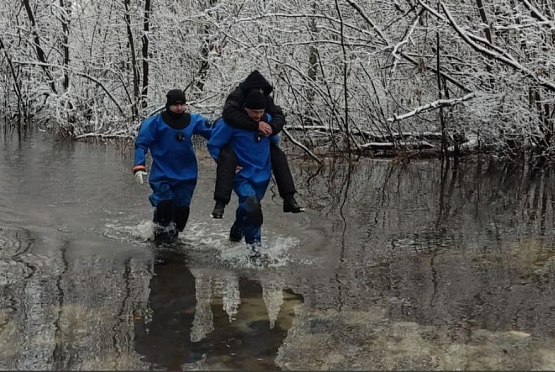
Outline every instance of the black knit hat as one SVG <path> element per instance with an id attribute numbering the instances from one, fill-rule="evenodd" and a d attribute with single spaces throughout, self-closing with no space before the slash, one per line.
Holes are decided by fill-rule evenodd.
<path id="1" fill-rule="evenodd" d="M 263 93 L 262 93 L 258 91 L 253 91 L 247 96 L 244 107 L 247 108 L 255 110 L 265 109 L 266 107 L 266 99 Z"/>
<path id="2" fill-rule="evenodd" d="M 171 89 L 166 95 L 167 98 L 166 107 L 177 104 L 185 104 L 186 102 L 185 95 L 183 91 L 179 89 Z"/>

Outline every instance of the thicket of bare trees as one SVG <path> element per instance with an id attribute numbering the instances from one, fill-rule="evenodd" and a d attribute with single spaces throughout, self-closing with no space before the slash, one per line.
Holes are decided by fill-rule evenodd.
<path id="1" fill-rule="evenodd" d="M 555 75 L 555 6 L 550 0 L 246 0 L 0 0 L 0 67 L 2 115 L 6 126 L 36 124 L 77 137 L 91 135 L 132 136 L 140 120 L 163 104 L 165 91 L 174 87 L 184 88 L 193 110 L 216 118 L 227 93 L 256 67 L 274 84 L 276 100 L 288 114 L 287 136 L 316 152 L 323 143 L 341 151 L 347 149 L 430 148 L 445 152 L 473 146 L 493 148 L 506 154 L 522 155 L 527 148 L 546 159 L 554 155 Z"/>

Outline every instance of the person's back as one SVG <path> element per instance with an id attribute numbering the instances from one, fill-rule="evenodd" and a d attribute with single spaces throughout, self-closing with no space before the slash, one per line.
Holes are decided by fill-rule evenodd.
<path id="1" fill-rule="evenodd" d="M 272 116 L 271 130 L 273 134 L 279 134 L 285 125 L 285 116 L 280 106 L 276 105 L 271 95 L 273 88 L 269 82 L 262 76 L 258 70 L 254 70 L 234 90 L 230 93 L 226 99 L 222 113 L 222 117 L 230 125 L 237 128 L 255 131 L 259 130 L 259 122 L 248 117 L 243 108 L 247 96 L 254 91 L 259 91 L 264 94 L 266 101 L 266 105 L 265 112 Z"/>
<path id="2" fill-rule="evenodd" d="M 270 136 L 262 136 L 256 132 L 235 128 L 227 124 L 223 118 L 215 124 L 208 146 L 211 155 L 218 163 L 221 153 L 221 149 L 229 143 L 237 156 L 237 163 L 241 169 L 233 177 L 233 188 L 239 199 L 239 205 L 236 212 L 236 219 L 230 231 L 230 240 L 239 241 L 244 237 L 246 242 L 251 248 L 255 255 L 259 255 L 258 249 L 261 239 L 261 227 L 263 219 L 260 201 L 265 195 L 271 176 L 270 151 Z M 245 109 L 250 118 L 259 121 L 263 118 L 270 120 L 269 116 L 264 113 L 266 102 L 263 94 L 259 92 L 253 92 L 246 98 Z"/>
<path id="3" fill-rule="evenodd" d="M 294 197 L 296 190 L 285 153 L 279 148 L 277 136 L 285 125 L 285 116 L 281 108 L 275 104 L 271 95 L 273 88 L 270 84 L 258 70 L 254 70 L 227 97 L 223 109 L 222 116 L 227 124 L 235 128 L 248 130 L 265 136 L 272 135 L 275 139 L 270 147 L 270 153 L 272 168 L 280 196 L 284 199 L 284 212 L 302 213 L 305 209 L 300 207 Z M 224 147 L 218 163 L 214 196 L 216 203 L 211 216 L 215 218 L 222 218 L 225 207 L 230 198 L 233 173 L 236 164 L 235 153 L 228 147 Z M 244 106 L 246 98 L 251 92 L 259 92 L 263 94 L 266 100 L 265 112 L 273 118 L 271 123 L 261 120 L 252 119 L 245 113 Z"/>
<path id="4" fill-rule="evenodd" d="M 233 128 L 222 118 L 215 123 L 213 131 L 215 135 L 213 140 L 208 143 L 209 150 L 214 158 L 219 158 L 219 149 L 227 143 L 230 143 L 237 157 L 237 163 L 241 169 L 235 176 L 240 176 L 255 182 L 261 182 L 269 180 L 271 176 L 270 151 L 269 148 L 270 136 L 261 136 L 248 130 Z"/>

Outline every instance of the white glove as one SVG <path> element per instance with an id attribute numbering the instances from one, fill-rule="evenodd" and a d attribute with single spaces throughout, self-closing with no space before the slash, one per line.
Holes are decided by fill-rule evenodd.
<path id="1" fill-rule="evenodd" d="M 138 184 L 141 185 L 144 183 L 144 177 L 146 177 L 147 173 L 146 171 L 141 171 L 143 170 L 135 172 L 134 176 Z"/>

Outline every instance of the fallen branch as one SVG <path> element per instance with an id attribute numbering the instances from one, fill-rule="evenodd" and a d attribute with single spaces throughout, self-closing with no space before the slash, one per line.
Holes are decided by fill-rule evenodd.
<path id="1" fill-rule="evenodd" d="M 471 150 L 477 148 L 479 144 L 478 137 L 479 136 L 473 135 L 469 135 L 466 137 L 470 137 L 468 141 L 459 145 L 459 149 L 462 150 Z M 453 145 L 448 147 L 448 152 L 454 152 L 455 148 L 455 146 Z"/>
<path id="2" fill-rule="evenodd" d="M 435 109 L 440 107 L 453 106 L 464 101 L 466 101 L 475 97 L 475 93 L 470 93 L 460 98 L 451 99 L 447 100 L 441 99 L 417 108 L 407 113 L 400 115 L 396 115 L 392 118 L 387 119 L 388 122 L 393 122 L 403 120 L 421 113 Z"/>
<path id="3" fill-rule="evenodd" d="M 129 139 L 133 138 L 133 136 L 129 134 L 112 134 L 92 133 L 86 133 L 73 137 L 74 140 L 78 140 L 88 138 L 93 138 L 112 139 L 116 138 L 119 139 Z"/>
<path id="4" fill-rule="evenodd" d="M 290 134 L 284 127 L 282 131 L 285 134 L 291 142 L 302 149 L 311 157 L 319 163 L 322 163 L 322 160 L 319 158 L 313 153 L 305 146 L 301 143 L 294 139 Z"/>
<path id="5" fill-rule="evenodd" d="M 355 131 L 350 134 L 359 136 L 363 135 L 370 138 L 374 141 L 384 140 L 399 139 L 410 137 L 424 138 L 441 140 L 442 136 L 441 132 L 424 131 L 420 132 L 393 132 L 389 134 L 382 134 L 378 135 L 373 132 L 361 130 Z M 291 131 L 312 131 L 326 133 L 342 133 L 344 129 L 331 127 L 312 125 L 314 126 L 299 126 L 301 125 L 294 126 L 288 125 L 287 128 Z"/>
<path id="6" fill-rule="evenodd" d="M 426 141 L 404 141 L 402 142 L 372 142 L 361 145 L 360 147 L 364 149 L 384 150 L 389 149 L 401 148 L 422 149 L 432 149 L 437 147 Z"/>

